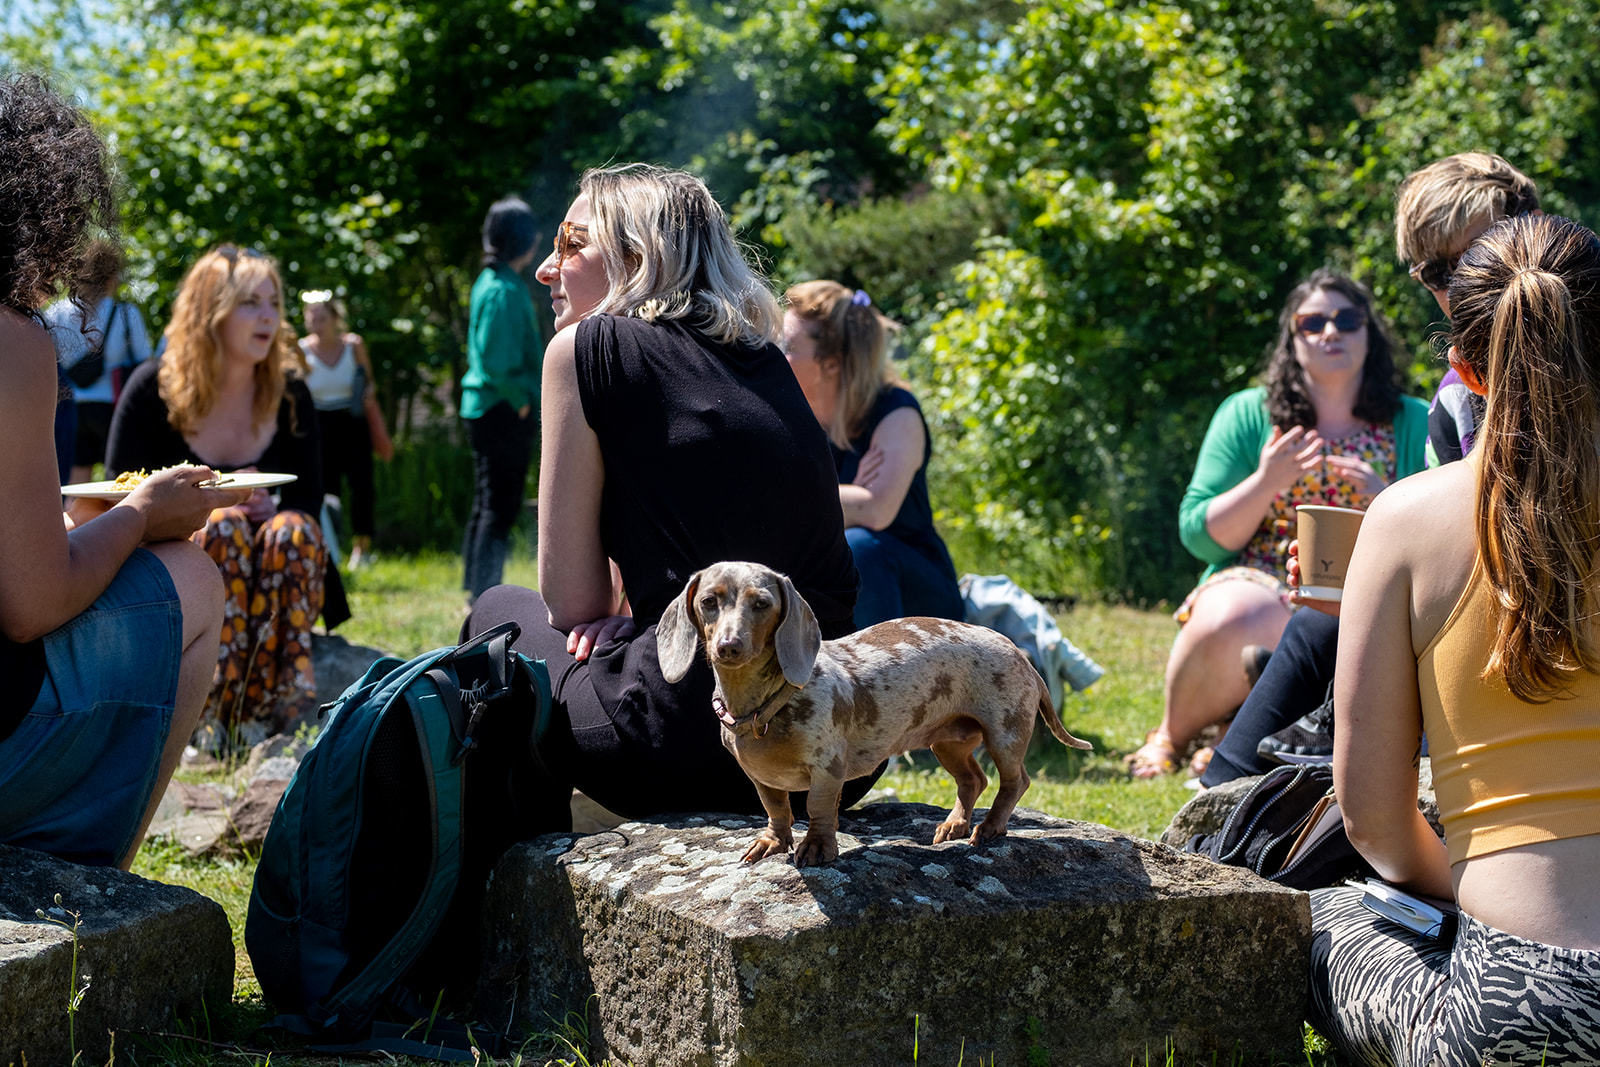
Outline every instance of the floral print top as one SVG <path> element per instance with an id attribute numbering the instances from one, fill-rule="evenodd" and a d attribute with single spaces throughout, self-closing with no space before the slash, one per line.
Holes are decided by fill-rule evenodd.
<path id="1" fill-rule="evenodd" d="M 1362 508 L 1370 504 L 1357 485 L 1325 465 L 1306 473 L 1287 490 L 1276 495 L 1264 520 L 1241 553 L 1237 563 L 1267 573 L 1280 580 L 1286 579 L 1287 546 L 1296 535 L 1296 506 L 1304 504 Z M 1397 452 L 1393 426 L 1368 424 L 1342 438 L 1324 441 L 1324 454 L 1358 457 L 1373 468 L 1386 484 L 1394 482 L 1397 465 Z"/>

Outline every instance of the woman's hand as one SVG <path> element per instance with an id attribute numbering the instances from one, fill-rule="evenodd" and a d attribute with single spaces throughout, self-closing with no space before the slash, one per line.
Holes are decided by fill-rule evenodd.
<path id="1" fill-rule="evenodd" d="M 1342 455 L 1329 455 L 1325 457 L 1326 466 L 1341 479 L 1350 483 L 1356 487 L 1359 502 L 1356 506 L 1362 508 L 1369 507 L 1372 501 L 1388 484 L 1383 477 L 1368 463 L 1358 457 Z"/>
<path id="2" fill-rule="evenodd" d="M 1291 589 L 1290 598 L 1292 604 L 1313 609 L 1334 617 L 1339 617 L 1341 602 L 1302 597 L 1299 589 L 1301 578 L 1298 556 L 1298 538 L 1290 541 L 1287 551 L 1287 582 Z"/>
<path id="3" fill-rule="evenodd" d="M 1307 472 L 1317 469 L 1322 461 L 1323 440 L 1314 431 L 1296 425 L 1286 431 L 1279 427 L 1274 428 L 1267 444 L 1263 447 L 1258 466 L 1258 474 L 1262 482 L 1275 493 L 1287 490 Z"/>
<path id="4" fill-rule="evenodd" d="M 856 473 L 850 484 L 869 490 L 873 489 L 885 462 L 885 452 L 880 446 L 872 445 L 865 453 L 858 464 Z"/>
<path id="5" fill-rule="evenodd" d="M 630 638 L 637 630 L 632 616 L 622 615 L 613 615 L 573 626 L 568 635 L 566 649 L 578 662 L 587 659 L 592 651 L 608 641 Z"/>
<path id="6" fill-rule="evenodd" d="M 217 477 L 210 468 L 202 466 L 186 466 L 160 470 L 146 477 L 117 507 L 131 507 L 141 512 L 145 525 L 144 540 L 148 542 L 185 539 L 204 526 L 212 510 L 244 503 L 251 496 L 248 490 L 200 489 L 198 483 Z"/>

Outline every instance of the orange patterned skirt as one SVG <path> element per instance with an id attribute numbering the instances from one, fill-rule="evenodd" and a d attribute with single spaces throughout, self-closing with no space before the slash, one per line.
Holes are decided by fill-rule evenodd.
<path id="1" fill-rule="evenodd" d="M 250 741 L 277 732 L 306 704 L 316 699 L 309 633 L 323 606 L 327 553 L 318 521 L 300 510 L 282 510 L 257 528 L 239 507 L 216 510 L 204 529 L 193 535 L 220 568 L 226 590 L 219 660 L 201 725 L 214 724 L 225 736 Z"/>

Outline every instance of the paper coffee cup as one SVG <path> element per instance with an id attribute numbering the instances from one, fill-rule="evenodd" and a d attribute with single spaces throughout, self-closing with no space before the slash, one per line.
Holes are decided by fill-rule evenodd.
<path id="1" fill-rule="evenodd" d="M 1334 601 L 1341 599 L 1350 561 L 1364 513 L 1359 510 L 1331 506 L 1303 505 L 1296 508 L 1299 544 L 1298 555 L 1300 566 L 1300 595 L 1307 598 Z"/>

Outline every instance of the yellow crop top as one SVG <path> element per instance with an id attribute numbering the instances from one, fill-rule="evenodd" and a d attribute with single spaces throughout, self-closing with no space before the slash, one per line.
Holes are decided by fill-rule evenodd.
<path id="1" fill-rule="evenodd" d="M 1493 645 L 1489 586 L 1480 566 L 1476 568 L 1447 622 L 1418 660 L 1418 683 L 1440 815 L 1451 864 L 1511 847 L 1600 833 L 1600 675 L 1579 672 L 1569 692 L 1542 704 L 1528 704 L 1514 697 L 1502 681 L 1479 678 Z"/>

